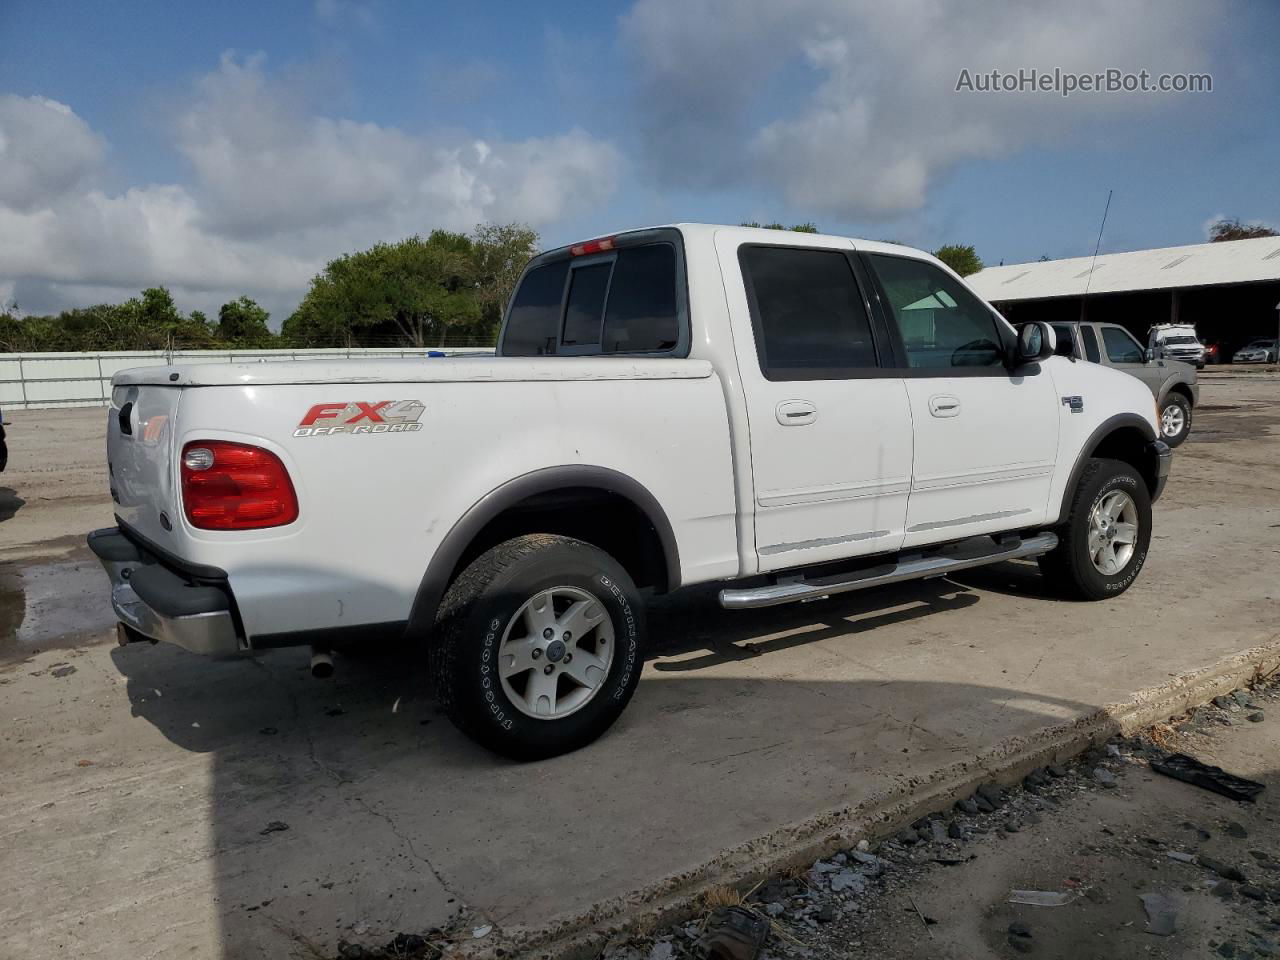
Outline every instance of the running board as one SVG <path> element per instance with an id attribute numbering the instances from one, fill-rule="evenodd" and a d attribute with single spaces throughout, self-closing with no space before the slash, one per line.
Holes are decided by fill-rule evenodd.
<path id="1" fill-rule="evenodd" d="M 727 609 L 750 609 L 821 598 L 837 594 L 910 580 L 948 575 L 954 572 L 1004 561 L 1043 555 L 1058 545 L 1058 536 L 1052 532 L 1043 532 L 1034 536 L 1013 541 L 991 542 L 975 547 L 965 543 L 954 545 L 935 555 L 917 555 L 865 569 L 851 575 L 843 574 L 810 580 L 798 579 L 752 588 L 720 590 L 720 604 Z"/>

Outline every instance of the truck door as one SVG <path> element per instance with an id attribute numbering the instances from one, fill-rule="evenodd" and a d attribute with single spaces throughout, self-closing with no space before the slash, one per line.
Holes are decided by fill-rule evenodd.
<path id="1" fill-rule="evenodd" d="M 748 418 L 755 511 L 755 536 L 760 570 L 766 571 L 897 549 L 902 543 L 911 472 L 912 428 L 905 387 L 893 366 L 886 333 L 871 310 L 850 242 L 812 239 L 803 245 L 742 243 L 731 235 L 719 234 L 716 245 L 726 288 Z"/>
<path id="2" fill-rule="evenodd" d="M 1005 364 L 1006 341 L 995 313 L 953 276 L 931 263 L 919 259 L 878 253 L 865 256 L 877 280 L 883 312 L 896 344 L 914 424 L 914 449 L 912 487 L 907 512 L 904 547 L 1042 524 L 1047 519 L 1049 490 L 1056 462 L 1060 402 L 1050 375 L 1037 367 L 1020 369 L 1016 377 Z"/>
<path id="3" fill-rule="evenodd" d="M 1147 361 L 1145 350 L 1125 328 L 1111 324 L 1100 324 L 1098 328 L 1109 365 L 1139 378 L 1158 396 L 1162 386 L 1168 375 L 1168 368 L 1164 360 Z"/>

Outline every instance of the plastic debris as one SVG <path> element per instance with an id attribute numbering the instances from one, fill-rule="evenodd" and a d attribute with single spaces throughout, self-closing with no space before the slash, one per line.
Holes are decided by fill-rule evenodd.
<path id="1" fill-rule="evenodd" d="M 488 935 L 493 930 L 493 926 L 489 923 L 473 928 L 472 934 L 474 939 L 480 939 Z"/>
<path id="2" fill-rule="evenodd" d="M 1181 899 L 1169 894 L 1153 892 L 1139 895 L 1148 918 L 1146 932 L 1158 936 L 1170 936 L 1176 932 L 1178 914 L 1183 904 Z"/>
<path id="3" fill-rule="evenodd" d="M 1253 802 L 1258 794 L 1264 789 L 1264 784 L 1235 776 L 1218 767 L 1209 765 L 1184 754 L 1174 754 L 1162 760 L 1153 761 L 1150 765 L 1153 770 L 1166 776 L 1186 782 L 1220 794 L 1234 800 Z"/>
<path id="4" fill-rule="evenodd" d="M 1188 863 L 1195 863 L 1196 859 L 1195 855 L 1189 853 L 1178 851 L 1166 851 L 1166 856 L 1171 859 L 1179 862 Z"/>
<path id="5" fill-rule="evenodd" d="M 1074 894 L 1067 892 L 1041 891 L 1030 890 L 1012 890 L 1008 899 L 1010 903 L 1038 906 L 1053 907 L 1063 906 L 1075 899 Z"/>
<path id="6" fill-rule="evenodd" d="M 717 908 L 707 919 L 705 932 L 694 945 L 694 954 L 702 960 L 756 960 L 768 936 L 770 929 L 769 921 L 749 910 L 739 906 Z"/>

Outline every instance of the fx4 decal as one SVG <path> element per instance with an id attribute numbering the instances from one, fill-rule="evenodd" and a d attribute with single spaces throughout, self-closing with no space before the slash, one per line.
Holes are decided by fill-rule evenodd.
<path id="1" fill-rule="evenodd" d="M 359 401 L 320 403 L 313 405 L 302 418 L 293 433 L 293 437 L 312 437 L 342 434 L 365 435 L 421 431 L 423 425 L 418 422 L 425 408 L 419 400 L 385 400 L 371 402 Z"/>

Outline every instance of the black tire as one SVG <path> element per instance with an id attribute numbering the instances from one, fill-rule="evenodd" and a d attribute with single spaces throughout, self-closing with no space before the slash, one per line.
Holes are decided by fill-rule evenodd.
<path id="1" fill-rule="evenodd" d="M 452 583 L 441 602 L 431 654 L 432 669 L 441 706 L 459 729 L 491 750 L 517 760 L 536 760 L 575 750 L 595 740 L 614 723 L 632 697 L 640 677 L 645 629 L 643 603 L 630 576 L 611 556 L 591 545 L 563 536 L 533 533 L 496 545 L 471 563 Z M 557 588 L 581 591 L 600 603 L 611 620 L 613 650 L 607 671 L 588 700 L 566 716 L 553 720 L 532 716 L 514 702 L 498 676 L 499 649 L 509 626 L 526 603 L 543 592 Z M 563 650 L 548 651 L 539 661 L 557 671 L 564 669 Z M 575 689 L 574 682 L 557 675 L 558 690 Z M 581 638 L 574 638 L 570 650 L 576 650 Z M 593 629 L 594 643 L 604 643 Z M 529 674 L 518 679 L 532 682 Z"/>
<path id="2" fill-rule="evenodd" d="M 1057 530 L 1060 545 L 1039 559 L 1042 574 L 1056 592 L 1071 599 L 1100 600 L 1118 596 L 1132 585 L 1145 563 L 1151 536 L 1151 502 L 1146 483 L 1132 466 L 1121 461 L 1094 458 L 1087 461 L 1072 499 L 1066 520 Z M 1138 528 L 1132 553 L 1123 567 L 1108 575 L 1097 568 L 1090 556 L 1089 539 L 1091 520 L 1095 507 L 1112 492 L 1119 490 L 1128 494 L 1136 510 Z"/>
<path id="3" fill-rule="evenodd" d="M 1189 400 L 1180 393 L 1174 392 L 1167 395 L 1161 410 L 1161 439 L 1172 448 L 1179 446 L 1187 439 L 1192 425 L 1192 406 Z M 1164 412 L 1171 407 L 1177 407 L 1182 412 L 1182 426 L 1179 432 L 1170 434 L 1164 432 Z"/>

